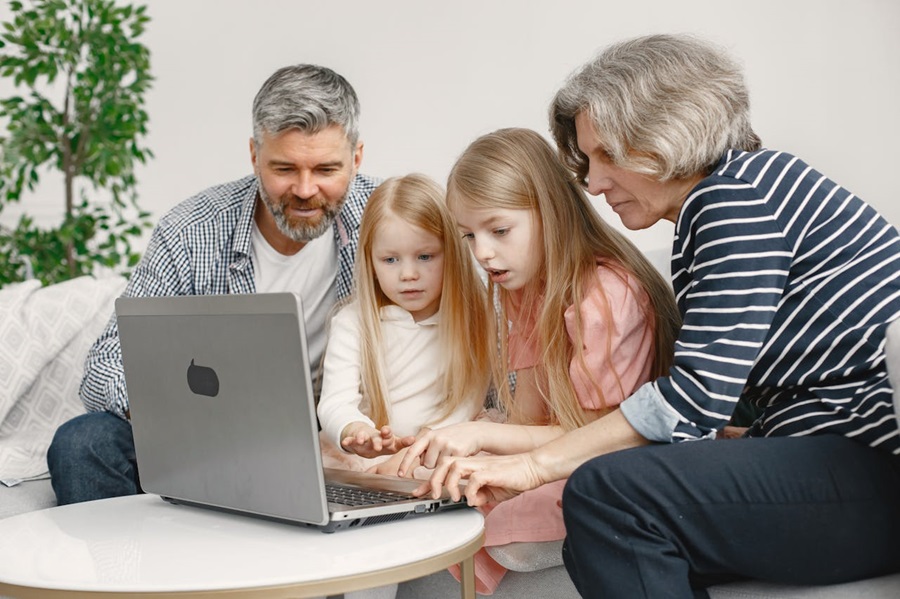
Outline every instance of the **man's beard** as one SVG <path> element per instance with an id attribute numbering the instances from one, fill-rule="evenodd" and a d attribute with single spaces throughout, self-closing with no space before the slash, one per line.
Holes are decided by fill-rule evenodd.
<path id="1" fill-rule="evenodd" d="M 298 243 L 307 243 L 319 237 L 329 229 L 342 208 L 349 192 L 349 189 L 335 206 L 324 201 L 320 202 L 313 199 L 303 200 L 288 192 L 276 202 L 271 198 L 260 181 L 259 190 L 259 195 L 269 210 L 273 217 L 277 227 L 282 234 Z M 315 224 L 306 219 L 297 219 L 293 222 L 286 216 L 284 207 L 288 205 L 294 205 L 304 209 L 311 209 L 320 208 L 323 212 L 319 221 Z"/>

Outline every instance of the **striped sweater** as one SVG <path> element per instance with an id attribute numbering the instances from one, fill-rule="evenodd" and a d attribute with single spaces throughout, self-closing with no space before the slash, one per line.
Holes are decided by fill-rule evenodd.
<path id="1" fill-rule="evenodd" d="M 884 351 L 886 326 L 900 315 L 900 236 L 873 208 L 792 155 L 765 150 L 751 153 L 731 151 L 687 197 L 676 223 L 672 262 L 673 284 L 684 324 L 676 344 L 675 362 L 668 376 L 648 384 L 657 402 L 669 410 L 670 442 L 707 437 L 727 423 L 739 397 L 765 408 L 764 414 L 749 431 L 752 436 L 840 434 L 894 454 L 900 454 L 900 435 L 892 404 L 892 389 L 887 376 Z"/>

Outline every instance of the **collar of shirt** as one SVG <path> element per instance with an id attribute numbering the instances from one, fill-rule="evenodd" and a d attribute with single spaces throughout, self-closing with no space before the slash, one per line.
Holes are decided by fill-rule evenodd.
<path id="1" fill-rule="evenodd" d="M 362 213 L 369 196 L 382 180 L 358 173 L 352 181 L 344 204 L 332 228 L 333 239 L 339 251 L 339 270 L 337 274 L 338 288 L 338 297 L 343 298 L 349 295 L 353 288 L 352 270 L 358 239 L 358 234 Z M 252 279 L 252 264 L 250 258 L 253 220 L 257 203 L 259 179 L 250 174 L 253 179 L 252 184 L 247 188 L 245 197 L 241 201 L 243 205 L 233 232 L 231 269 L 237 271 L 241 277 Z M 244 293 L 255 292 L 253 287 L 239 291 Z"/>
<path id="2" fill-rule="evenodd" d="M 250 264 L 252 229 L 259 184 L 258 179 L 254 178 L 253 182 L 247 189 L 245 197 L 241 200 L 242 206 L 241 211 L 234 229 L 232 245 L 233 258 L 231 262 L 241 268 L 246 268 Z"/>
<path id="3" fill-rule="evenodd" d="M 377 185 L 379 180 L 357 174 L 351 183 L 345 203 L 333 225 L 332 230 L 336 244 L 339 249 L 351 242 L 358 234 L 362 210 L 370 193 Z M 232 246 L 232 251 L 237 255 L 250 256 L 252 226 L 258 197 L 259 181 L 256 177 L 248 188 L 242 202 L 242 209 L 236 225 Z"/>
<path id="4" fill-rule="evenodd" d="M 382 322 L 393 322 L 415 326 L 435 326 L 439 324 L 440 320 L 440 311 L 430 317 L 418 322 L 415 321 L 411 313 L 396 305 L 387 305 L 380 308 L 380 318 Z"/>

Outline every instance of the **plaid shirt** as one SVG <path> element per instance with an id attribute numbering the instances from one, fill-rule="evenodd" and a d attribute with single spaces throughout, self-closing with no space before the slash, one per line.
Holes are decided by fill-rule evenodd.
<path id="1" fill-rule="evenodd" d="M 176 206 L 162 218 L 153 233 L 146 252 L 134 271 L 124 292 L 123 296 L 157 296 L 255 293 L 254 267 L 251 258 L 251 234 L 259 181 L 252 175 L 235 181 L 210 188 Z M 79 396 L 88 411 L 108 411 L 125 418 L 128 406 L 117 323 L 114 315 L 87 355 Z M 339 269 L 337 275 L 337 290 L 339 300 L 349 295 L 353 286 L 353 268 L 362 213 L 369 196 L 380 181 L 358 174 L 351 184 L 346 202 L 333 226 L 334 240 L 339 252 Z"/>

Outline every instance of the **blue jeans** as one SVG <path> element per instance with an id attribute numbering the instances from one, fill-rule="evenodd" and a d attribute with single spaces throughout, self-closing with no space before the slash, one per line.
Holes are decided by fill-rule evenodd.
<path id="1" fill-rule="evenodd" d="M 575 586 L 584 597 L 673 598 L 705 597 L 707 586 L 748 578 L 788 584 L 827 584 L 851 581 L 900 571 L 900 457 L 885 454 L 839 435 L 787 438 L 748 438 L 649 446 L 612 453 L 586 462 L 570 476 L 563 495 L 563 512 L 567 533 L 562 556 Z"/>
<path id="2" fill-rule="evenodd" d="M 76 417 L 59 427 L 49 448 L 47 458 L 52 484 L 59 505 L 112 497 L 137 494 L 141 492 L 137 469 L 132 429 L 130 423 L 109 412 L 91 412 Z"/>

